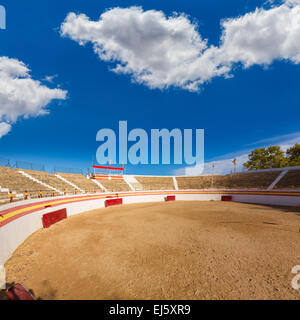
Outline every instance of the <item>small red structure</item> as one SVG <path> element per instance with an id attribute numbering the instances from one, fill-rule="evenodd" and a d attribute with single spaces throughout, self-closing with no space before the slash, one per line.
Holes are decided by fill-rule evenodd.
<path id="1" fill-rule="evenodd" d="M 108 181 L 122 180 L 124 179 L 123 176 L 125 169 L 123 164 L 122 167 L 104 166 L 98 166 L 93 163 L 93 168 L 92 179 L 99 180 L 110 180 Z"/>
<path id="2" fill-rule="evenodd" d="M 44 228 L 48 228 L 52 225 L 62 220 L 67 218 L 67 210 L 65 209 L 61 209 L 63 210 L 60 210 L 43 215 L 43 219 L 42 217 Z"/>
<path id="3" fill-rule="evenodd" d="M 9 300 L 35 300 L 35 299 L 31 293 L 21 284 L 17 284 L 11 288 L 7 290 L 6 294 L 7 294 Z"/>
<path id="4" fill-rule="evenodd" d="M 174 195 L 170 195 L 166 197 L 165 200 L 165 201 L 169 202 L 170 201 L 175 201 L 176 200 L 176 196 Z"/>
<path id="5" fill-rule="evenodd" d="M 122 198 L 119 198 L 115 199 L 110 199 L 105 201 L 105 207 L 108 207 L 117 205 L 121 205 L 123 204 L 123 200 Z"/>
<path id="6" fill-rule="evenodd" d="M 12 204 L 13 200 L 13 194 L 10 190 L 9 196 L 10 194 L 10 201 Z"/>
<path id="7" fill-rule="evenodd" d="M 222 196 L 221 201 L 232 201 L 232 196 Z"/>

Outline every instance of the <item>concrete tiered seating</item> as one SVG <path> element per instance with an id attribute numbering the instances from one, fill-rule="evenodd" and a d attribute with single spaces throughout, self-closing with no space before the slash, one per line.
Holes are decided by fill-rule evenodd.
<path id="1" fill-rule="evenodd" d="M 145 190 L 175 190 L 174 183 L 172 177 L 145 177 L 135 176 L 135 178 L 142 186 L 144 191 Z"/>
<path id="2" fill-rule="evenodd" d="M 131 191 L 130 188 L 127 183 L 123 180 L 99 180 L 99 181 L 108 191 L 113 192 Z"/>
<path id="3" fill-rule="evenodd" d="M 104 191 L 99 187 L 99 186 L 89 179 L 83 175 L 81 174 L 61 173 L 56 173 L 59 175 L 70 182 L 74 184 L 78 187 L 83 190 L 87 193 L 100 193 Z"/>
<path id="4" fill-rule="evenodd" d="M 0 204 L 2 204 L 10 201 L 9 193 L 7 192 L 0 192 Z"/>
<path id="5" fill-rule="evenodd" d="M 178 177 L 176 178 L 179 190 L 182 189 L 192 189 L 190 190 L 197 189 L 207 189 L 212 187 L 213 181 L 215 179 L 220 176 L 214 176 L 212 179 L 212 176 L 192 176 L 188 177 Z"/>
<path id="6" fill-rule="evenodd" d="M 66 192 L 68 194 L 74 194 L 76 189 L 72 186 L 57 177 L 53 174 L 50 174 L 46 172 L 29 170 L 21 170 L 30 175 L 34 178 L 58 190 L 62 192 Z"/>
<path id="7" fill-rule="evenodd" d="M 44 196 L 51 196 L 51 190 L 32 180 L 24 176 L 17 171 L 8 167 L 0 167 L 0 185 L 2 188 L 6 188 L 13 192 L 15 192 L 18 194 L 23 194 L 26 190 L 28 193 L 28 197 L 35 198 L 39 197 L 39 192 L 42 191 Z"/>
<path id="8" fill-rule="evenodd" d="M 275 187 L 277 189 L 300 189 L 300 170 L 290 170 L 292 171 L 288 171 L 284 177 L 279 181 Z"/>
<path id="9" fill-rule="evenodd" d="M 135 191 L 143 191 L 144 189 L 142 185 L 137 181 L 135 182 L 130 182 L 130 183 L 132 187 Z"/>
<path id="10" fill-rule="evenodd" d="M 207 189 L 211 188 L 224 189 L 267 189 L 271 184 L 278 176 L 281 172 L 254 172 L 252 173 L 242 173 L 234 174 L 223 176 L 219 175 L 209 176 L 187 177 L 177 177 L 177 180 L 179 189 Z"/>
<path id="11" fill-rule="evenodd" d="M 260 172 L 246 173 L 232 174 L 227 176 L 223 176 L 222 179 L 217 179 L 214 183 L 214 187 L 224 187 L 228 189 L 267 189 L 271 184 L 279 175 L 282 172 L 278 172 Z"/>

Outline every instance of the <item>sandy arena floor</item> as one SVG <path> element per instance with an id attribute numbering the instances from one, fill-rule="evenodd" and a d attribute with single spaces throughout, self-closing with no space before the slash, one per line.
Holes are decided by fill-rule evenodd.
<path id="1" fill-rule="evenodd" d="M 23 245 L 18 248 L 6 265 L 7 283 L 20 282 L 33 291 L 36 297 L 42 299 L 300 299 L 300 290 L 292 289 L 291 282 L 295 275 L 290 272 L 294 265 L 300 265 L 300 212 L 292 209 L 257 205 L 217 202 L 175 202 L 165 203 L 137 204 L 98 210 L 74 216 L 48 229 L 40 230 L 31 236 Z"/>

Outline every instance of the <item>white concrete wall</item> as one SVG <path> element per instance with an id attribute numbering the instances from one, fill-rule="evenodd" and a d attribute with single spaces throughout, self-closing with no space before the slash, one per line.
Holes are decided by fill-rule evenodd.
<path id="1" fill-rule="evenodd" d="M 105 207 L 105 199 L 95 199 L 97 200 L 92 200 L 79 202 L 75 202 L 67 205 L 62 205 L 61 208 L 67 208 L 67 215 L 70 216 L 72 216 L 81 213 Z M 58 209 L 56 209 L 52 211 L 56 211 Z"/>
<path id="2" fill-rule="evenodd" d="M 30 235 L 42 227 L 42 220 L 41 218 L 44 213 L 46 213 L 46 210 L 41 210 L 41 211 L 30 214 L 27 215 L 15 220 L 0 228 L 0 265 L 4 265 L 4 264 L 10 257 L 17 247 L 23 243 Z"/>
<path id="3" fill-rule="evenodd" d="M 183 201 L 220 201 L 222 195 L 220 194 L 176 194 L 176 200 Z"/>
<path id="4" fill-rule="evenodd" d="M 236 202 L 248 203 L 259 204 L 277 205 L 288 206 L 295 206 L 300 205 L 300 197 L 292 196 L 284 196 L 264 195 L 233 195 L 233 201 Z"/>

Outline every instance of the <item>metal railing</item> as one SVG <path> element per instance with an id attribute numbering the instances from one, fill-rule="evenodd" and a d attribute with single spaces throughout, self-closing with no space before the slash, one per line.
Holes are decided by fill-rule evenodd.
<path id="1" fill-rule="evenodd" d="M 10 160 L 9 159 L 1 158 L 0 159 L 0 166 L 3 167 L 11 167 Z"/>
<path id="2" fill-rule="evenodd" d="M 55 167 L 53 172 L 56 173 L 62 173 L 79 174 L 84 174 L 82 169 L 78 168 L 73 168 L 59 167 Z"/>
<path id="3" fill-rule="evenodd" d="M 18 169 L 32 170 L 37 171 L 45 171 L 45 166 L 43 164 L 39 164 L 27 162 L 21 161 L 16 161 L 16 163 L 14 167 Z"/>

